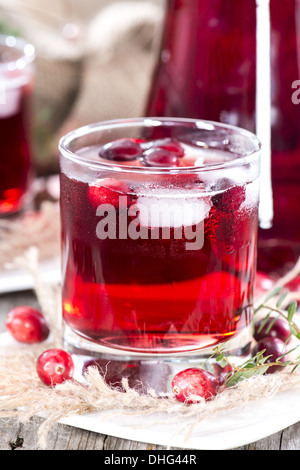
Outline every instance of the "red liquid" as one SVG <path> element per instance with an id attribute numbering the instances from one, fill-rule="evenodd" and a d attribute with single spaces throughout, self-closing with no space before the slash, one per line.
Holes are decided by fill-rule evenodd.
<path id="1" fill-rule="evenodd" d="M 151 116 L 191 117 L 219 121 L 239 126 L 255 132 L 256 94 L 256 0 L 251 0 L 168 0 L 160 52 L 145 114 Z M 300 106 L 292 102 L 292 83 L 299 78 L 299 34 L 298 30 L 299 6 L 295 0 L 270 0 L 271 33 L 271 70 L 272 126 L 271 131 L 272 143 L 272 175 L 274 214 L 272 229 L 259 230 L 258 245 L 258 268 L 265 271 L 283 271 L 292 266 L 300 254 L 300 137 L 299 129 L 300 119 Z"/>
<path id="2" fill-rule="evenodd" d="M 100 219 L 96 214 L 96 208 L 99 204 L 108 202 L 107 190 L 101 183 L 90 185 L 62 172 L 61 180 L 62 247 L 63 255 L 63 316 L 67 324 L 80 335 L 102 345 L 140 352 L 154 352 L 186 351 L 210 346 L 228 339 L 240 332 L 250 325 L 252 314 L 257 218 L 257 204 L 251 205 L 243 204 L 246 186 L 235 186 L 214 196 L 209 195 L 203 222 L 204 242 L 201 249 L 186 250 L 187 237 L 184 230 L 181 238 L 174 238 L 174 228 L 170 230 L 170 237 L 163 239 L 161 227 L 158 239 L 152 239 L 148 228 L 148 239 L 132 239 L 118 236 L 120 220 L 126 220 L 127 227 L 132 221 L 132 215 L 128 214 L 128 207 L 136 203 L 140 189 L 140 181 L 127 181 L 131 188 L 125 199 L 126 203 L 116 204 L 120 193 L 113 187 L 109 197 L 116 207 L 116 238 L 101 240 L 97 235 L 97 225 Z M 158 181 L 163 189 L 171 186 L 180 192 L 185 188 L 187 201 L 190 196 L 188 186 L 201 188 L 202 183 L 192 178 L 189 183 L 163 174 Z M 199 196 L 199 204 L 203 204 L 203 196 Z M 220 197 L 226 193 L 225 200 Z"/>
<path id="3" fill-rule="evenodd" d="M 31 162 L 28 124 L 30 119 L 29 112 L 29 102 L 30 98 L 25 90 L 20 90 L 21 95 L 19 103 L 17 108 L 13 114 L 6 117 L 0 117 L 0 136 L 1 146 L 0 169 L 0 215 L 19 211 L 23 205 L 29 181 L 31 166 Z"/>
<path id="4" fill-rule="evenodd" d="M 32 66 L 33 50 L 31 46 L 13 38 L 1 39 L 0 47 L 0 140 L 1 144 L 0 163 L 0 216 L 17 212 L 23 208 L 27 198 L 27 192 L 30 181 L 31 171 L 31 99 L 33 84 L 33 70 Z"/>

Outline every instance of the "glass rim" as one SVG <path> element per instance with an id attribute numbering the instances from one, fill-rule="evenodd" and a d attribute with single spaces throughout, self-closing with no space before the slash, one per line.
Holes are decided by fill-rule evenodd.
<path id="1" fill-rule="evenodd" d="M 76 163 L 97 169 L 131 173 L 156 174 L 201 173 L 199 172 L 215 171 L 223 169 L 228 169 L 233 167 L 246 165 L 258 159 L 259 159 L 262 146 L 261 142 L 255 134 L 243 128 L 215 121 L 200 119 L 175 117 L 137 117 L 139 118 L 119 119 L 101 121 L 79 127 L 67 133 L 59 139 L 58 147 L 60 154 Z M 147 127 L 163 125 L 168 123 L 176 125 L 181 123 L 194 124 L 196 128 L 206 130 L 226 130 L 244 137 L 253 142 L 254 146 L 253 151 L 247 153 L 231 160 L 199 166 L 173 167 L 149 167 L 145 166 L 141 167 L 130 165 L 124 165 L 113 162 L 96 161 L 77 154 L 68 148 L 71 142 L 79 138 L 105 129 L 138 125 Z"/>
<path id="2" fill-rule="evenodd" d="M 0 45 L 4 45 L 13 50 L 17 50 L 20 52 L 20 56 L 6 61 L 0 62 L 0 71 L 8 71 L 21 70 L 25 69 L 28 65 L 34 61 L 35 57 L 35 49 L 34 45 L 23 38 L 24 37 L 19 36 L 0 34 Z"/>

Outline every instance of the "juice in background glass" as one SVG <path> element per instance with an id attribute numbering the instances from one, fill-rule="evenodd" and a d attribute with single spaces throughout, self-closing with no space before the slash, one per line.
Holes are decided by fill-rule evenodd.
<path id="1" fill-rule="evenodd" d="M 208 119 L 242 127 L 257 133 L 257 99 L 264 101 L 259 103 L 260 112 L 268 111 L 270 94 L 270 124 L 267 116 L 259 116 L 270 127 L 271 146 L 273 209 L 274 215 L 271 228 L 259 229 L 258 244 L 258 268 L 264 271 L 282 273 L 291 268 L 300 255 L 300 152 L 300 105 L 292 99 L 294 81 L 299 80 L 300 34 L 299 24 L 300 6 L 296 0 L 167 0 L 165 17 L 157 65 L 155 69 L 145 114 L 149 116 L 170 116 Z M 258 98 L 258 88 L 267 78 L 270 71 L 270 93 L 264 93 Z M 259 54 L 263 54 L 266 46 L 270 47 L 270 54 L 263 61 L 261 70 L 257 68 Z M 269 137 L 258 134 L 265 149 Z"/>
<path id="2" fill-rule="evenodd" d="M 34 53 L 34 47 L 20 38 L 0 35 L 0 137 L 1 143 L 0 166 L 0 216 L 12 214 L 21 210 L 26 202 L 30 182 L 32 165 L 31 154 L 31 105 L 34 73 L 33 69 Z"/>
<path id="3" fill-rule="evenodd" d="M 121 352 L 151 358 L 159 356 L 171 360 L 175 355 L 188 354 L 191 360 L 204 356 L 218 343 L 232 339 L 232 352 L 243 355 L 249 352 L 253 306 L 253 288 L 255 275 L 259 180 L 259 141 L 249 132 L 208 122 L 170 119 L 141 119 L 107 122 L 85 127 L 69 134 L 60 141 L 62 245 L 62 301 L 66 343 L 80 350 L 117 356 Z"/>

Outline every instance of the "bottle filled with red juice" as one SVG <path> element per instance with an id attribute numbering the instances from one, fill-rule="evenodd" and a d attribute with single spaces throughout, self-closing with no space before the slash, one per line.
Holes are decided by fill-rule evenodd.
<path id="1" fill-rule="evenodd" d="M 31 146 L 32 95 L 34 72 L 33 68 L 34 54 L 34 47 L 20 38 L 9 36 L 0 35 L 0 139 L 1 143 L 0 166 L 0 217 L 18 212 L 26 205 L 31 178 L 32 163 Z"/>
<path id="2" fill-rule="evenodd" d="M 208 119 L 242 127 L 256 133 L 262 142 L 261 207 L 262 212 L 258 240 L 258 268 L 263 271 L 282 273 L 294 265 L 300 254 L 300 140 L 300 102 L 299 98 L 300 34 L 299 24 L 300 6 L 297 0 L 167 0 L 159 54 L 145 112 L 147 116 L 169 116 Z"/>

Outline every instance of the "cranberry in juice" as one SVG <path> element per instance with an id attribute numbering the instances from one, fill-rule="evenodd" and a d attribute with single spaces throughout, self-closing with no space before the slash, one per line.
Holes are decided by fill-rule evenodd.
<path id="1" fill-rule="evenodd" d="M 23 208 L 30 181 L 31 171 L 31 147 L 30 143 L 31 133 L 30 125 L 31 117 L 32 81 L 32 71 L 27 69 L 21 70 L 13 67 L 15 61 L 20 60 L 21 55 L 21 51 L 15 50 L 11 51 L 11 47 L 0 44 L 0 133 L 1 145 L 0 168 L 0 216 L 17 212 Z"/>
<path id="2" fill-rule="evenodd" d="M 166 116 L 208 119 L 242 127 L 256 133 L 257 54 L 265 45 L 257 43 L 257 23 L 259 4 L 268 3 L 252 0 L 167 0 L 160 49 L 145 112 L 146 116 Z M 258 268 L 264 271 L 282 273 L 291 268 L 300 254 L 300 207 L 298 203 L 300 196 L 300 136 L 299 132 L 300 106 L 292 98 L 294 91 L 291 84 L 299 78 L 299 6 L 297 0 L 270 0 L 269 9 L 270 25 L 271 121 L 271 147 L 273 204 L 274 218 L 270 229 L 259 229 L 258 246 Z M 265 42 L 267 38 L 268 25 L 265 24 Z M 265 69 L 258 78 L 264 80 Z"/>
<path id="3" fill-rule="evenodd" d="M 207 181 L 194 171 L 201 164 L 217 164 L 223 152 L 211 152 L 212 157 L 199 148 L 164 139 L 156 141 L 137 143 L 145 148 L 136 154 L 132 150 L 127 162 L 122 160 L 122 166 L 133 165 L 139 171 L 120 174 L 107 170 L 92 181 L 61 160 L 61 201 L 63 269 L 63 317 L 69 328 L 84 338 L 107 347 L 143 353 L 166 353 L 192 351 L 214 346 L 250 328 L 253 305 L 253 286 L 255 273 L 258 194 L 258 180 L 249 178 L 247 171 L 237 172 L 236 180 L 227 178 L 225 174 L 216 181 Z M 84 149 L 80 154 L 90 160 L 99 160 L 100 145 Z M 151 175 L 151 180 L 146 180 L 144 172 L 158 167 L 160 161 L 166 170 L 176 169 L 174 175 L 171 171 Z M 99 233 L 104 226 L 108 232 L 106 237 Z M 179 172 L 192 166 L 191 172 Z M 166 223 L 170 211 L 174 216 Z M 104 150 L 101 155 L 112 155 Z M 234 170 L 229 173 L 232 178 Z"/>

